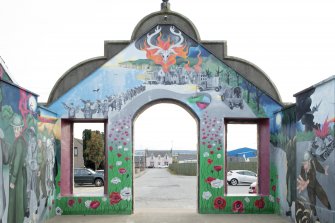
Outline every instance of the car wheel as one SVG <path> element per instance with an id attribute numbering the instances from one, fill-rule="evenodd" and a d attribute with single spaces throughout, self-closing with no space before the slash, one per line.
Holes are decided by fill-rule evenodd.
<path id="1" fill-rule="evenodd" d="M 232 180 L 231 178 L 230 184 L 234 186 L 236 186 L 238 184 L 238 180 L 234 178 Z"/>
<path id="2" fill-rule="evenodd" d="M 103 185 L 103 180 L 99 178 L 97 178 L 94 183 L 96 187 L 104 186 Z"/>

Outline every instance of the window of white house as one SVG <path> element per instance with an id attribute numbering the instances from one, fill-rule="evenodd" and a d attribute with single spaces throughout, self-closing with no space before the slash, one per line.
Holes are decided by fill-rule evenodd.
<path id="1" fill-rule="evenodd" d="M 78 156 L 78 147 L 74 147 L 74 156 Z"/>

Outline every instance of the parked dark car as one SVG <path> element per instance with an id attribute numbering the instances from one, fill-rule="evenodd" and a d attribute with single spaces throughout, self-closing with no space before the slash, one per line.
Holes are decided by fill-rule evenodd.
<path id="1" fill-rule="evenodd" d="M 104 173 L 102 172 L 96 172 L 91 169 L 87 168 L 75 168 L 74 171 L 74 183 L 77 184 L 93 184 L 98 187 L 103 186 L 104 184 Z"/>

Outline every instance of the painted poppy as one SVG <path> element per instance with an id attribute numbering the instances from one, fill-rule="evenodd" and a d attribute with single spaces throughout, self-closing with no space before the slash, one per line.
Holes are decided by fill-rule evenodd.
<path id="1" fill-rule="evenodd" d="M 69 199 L 67 203 L 67 204 L 69 207 L 73 207 L 73 206 L 75 202 L 73 199 Z"/>
<path id="2" fill-rule="evenodd" d="M 120 157 L 123 155 L 120 153 L 118 153 L 117 156 Z"/>
<path id="3" fill-rule="evenodd" d="M 119 168 L 119 173 L 121 174 L 125 174 L 127 172 L 125 168 Z"/>
<path id="4" fill-rule="evenodd" d="M 216 199 L 215 197 L 214 204 L 214 208 L 217 209 L 224 209 L 226 206 L 226 202 L 224 198 L 222 197 L 217 197 Z"/>
<path id="5" fill-rule="evenodd" d="M 216 165 L 218 166 L 214 166 L 214 169 L 218 172 L 222 170 L 222 166 L 220 165 Z"/>
<path id="6" fill-rule="evenodd" d="M 239 200 L 235 201 L 234 200 L 232 207 L 232 211 L 235 213 L 242 213 L 244 210 L 243 202 Z"/>
<path id="7" fill-rule="evenodd" d="M 254 206 L 260 209 L 264 208 L 265 204 L 264 199 L 262 198 L 260 199 L 259 199 L 254 202 Z"/>
<path id="8" fill-rule="evenodd" d="M 205 182 L 210 184 L 212 181 L 216 180 L 216 178 L 210 177 L 209 177 L 205 179 Z"/>
<path id="9" fill-rule="evenodd" d="M 100 202 L 95 200 L 96 201 L 92 201 L 90 204 L 90 208 L 95 209 L 96 209 L 100 206 Z"/>
<path id="10" fill-rule="evenodd" d="M 210 164 L 214 161 L 212 159 L 207 159 L 208 164 Z"/>
<path id="11" fill-rule="evenodd" d="M 110 199 L 110 204 L 113 205 L 119 203 L 121 199 L 121 195 L 120 194 L 116 192 L 112 192 L 109 197 Z"/>

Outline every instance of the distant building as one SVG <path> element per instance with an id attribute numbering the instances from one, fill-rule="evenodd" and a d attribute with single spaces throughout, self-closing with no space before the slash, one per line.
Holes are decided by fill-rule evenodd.
<path id="1" fill-rule="evenodd" d="M 85 167 L 84 163 L 83 154 L 83 140 L 75 138 L 73 138 L 73 166 L 74 168 L 78 168 Z"/>
<path id="2" fill-rule="evenodd" d="M 147 150 L 145 151 L 146 161 L 146 167 L 151 167 L 155 168 L 161 166 L 168 166 L 173 163 L 171 162 L 173 161 L 172 154 L 171 150 Z"/>

